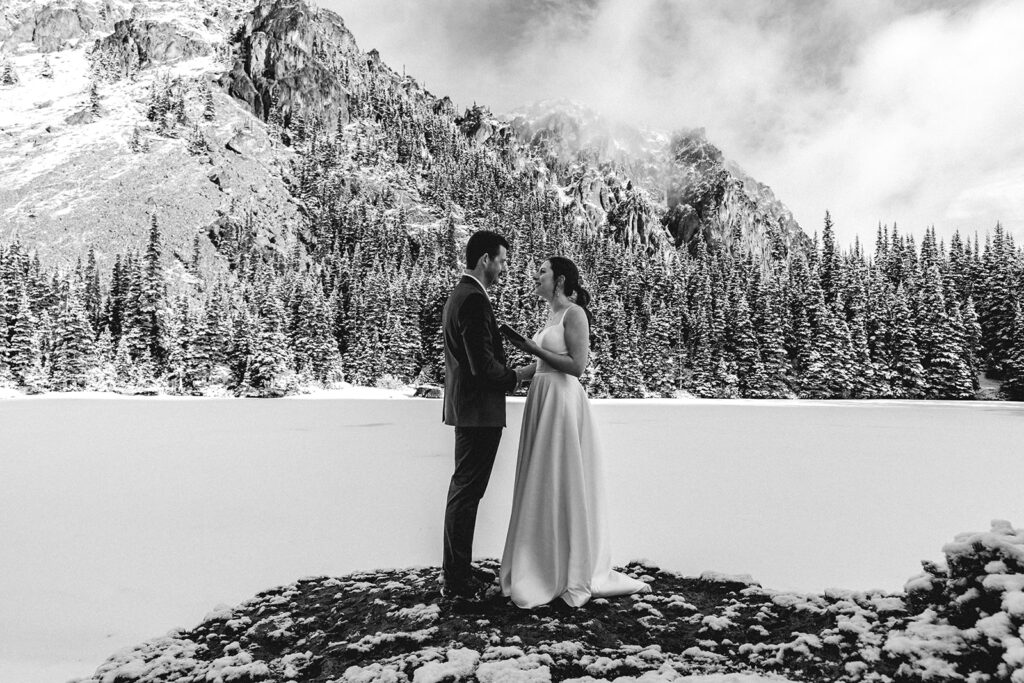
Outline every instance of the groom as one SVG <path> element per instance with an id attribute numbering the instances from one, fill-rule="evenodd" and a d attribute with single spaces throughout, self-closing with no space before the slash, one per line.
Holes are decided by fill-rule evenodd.
<path id="1" fill-rule="evenodd" d="M 507 367 L 505 354 L 487 290 L 505 274 L 508 244 L 504 237 L 491 231 L 479 231 L 470 236 L 466 249 L 466 270 L 448 298 L 443 311 L 445 378 L 443 422 L 455 427 L 455 469 L 449 487 L 445 517 L 441 594 L 447 598 L 471 599 L 489 584 L 481 579 L 487 573 L 471 567 L 473 535 L 479 502 L 485 492 L 505 423 L 505 393 L 516 388 L 522 379 L 520 370 Z"/>

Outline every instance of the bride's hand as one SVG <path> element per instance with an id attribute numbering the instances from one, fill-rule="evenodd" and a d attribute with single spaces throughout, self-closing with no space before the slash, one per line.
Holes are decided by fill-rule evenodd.
<path id="1" fill-rule="evenodd" d="M 534 356 L 538 356 L 540 352 L 540 347 L 534 340 L 530 339 L 525 339 L 523 344 L 519 345 L 520 349 Z"/>

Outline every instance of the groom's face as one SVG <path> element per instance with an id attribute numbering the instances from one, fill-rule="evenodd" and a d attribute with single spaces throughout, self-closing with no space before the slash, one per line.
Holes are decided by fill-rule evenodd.
<path id="1" fill-rule="evenodd" d="M 486 280 L 485 285 L 489 287 L 497 283 L 501 276 L 507 272 L 507 249 L 503 246 L 499 246 L 497 255 L 493 258 L 485 254 L 485 266 L 484 275 Z"/>

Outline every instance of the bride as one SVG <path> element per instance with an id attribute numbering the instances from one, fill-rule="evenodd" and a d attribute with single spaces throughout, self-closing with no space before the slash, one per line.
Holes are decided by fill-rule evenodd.
<path id="1" fill-rule="evenodd" d="M 606 500 L 601 452 L 585 389 L 579 381 L 589 359 L 591 313 L 586 308 L 591 296 L 580 286 L 578 269 L 570 259 L 555 256 L 544 262 L 535 277 L 535 293 L 548 302 L 551 310 L 545 327 L 519 347 L 537 357 L 536 372 L 524 407 L 510 524 L 501 563 L 500 580 L 502 592 L 521 608 L 532 608 L 559 598 L 572 607 L 581 606 L 591 598 L 649 591 L 649 585 L 612 570 L 606 515 Z"/>

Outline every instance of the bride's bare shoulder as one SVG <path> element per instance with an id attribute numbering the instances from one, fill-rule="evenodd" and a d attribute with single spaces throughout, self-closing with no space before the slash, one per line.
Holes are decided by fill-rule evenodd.
<path id="1" fill-rule="evenodd" d="M 589 321 L 586 312 L 582 307 L 576 304 L 571 304 L 565 314 L 564 323 L 569 325 L 584 326 L 589 326 Z"/>
<path id="2" fill-rule="evenodd" d="M 579 305 L 574 303 L 570 303 L 566 313 L 566 318 L 581 318 L 585 319 L 586 315 L 584 309 Z"/>

